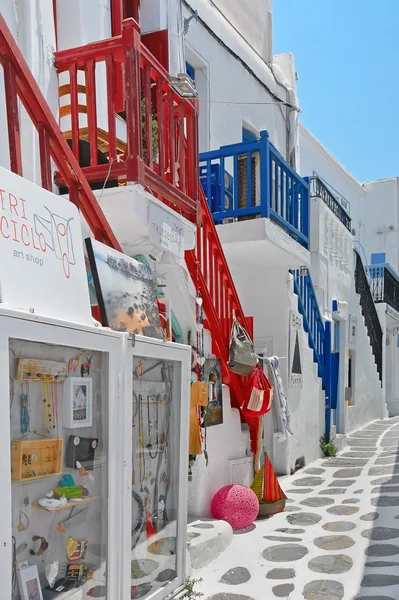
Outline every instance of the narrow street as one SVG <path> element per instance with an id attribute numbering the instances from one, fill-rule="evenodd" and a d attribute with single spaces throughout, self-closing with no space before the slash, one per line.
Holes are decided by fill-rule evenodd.
<path id="1" fill-rule="evenodd" d="M 204 594 L 204 600 L 264 600 L 275 597 L 293 600 L 363 600 L 398 600 L 399 593 L 399 416 L 392 419 L 377 421 L 350 435 L 347 448 L 337 457 L 319 460 L 293 476 L 282 479 L 281 484 L 289 499 L 285 512 L 263 521 L 257 521 L 248 531 L 236 533 L 230 546 L 213 562 L 202 570 L 194 572 L 194 577 L 201 577 L 204 581 L 196 587 Z"/>

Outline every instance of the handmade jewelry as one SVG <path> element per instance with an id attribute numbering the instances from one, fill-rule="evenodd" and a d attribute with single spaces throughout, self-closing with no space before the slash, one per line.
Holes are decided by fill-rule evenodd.
<path id="1" fill-rule="evenodd" d="M 21 395 L 20 399 L 21 409 L 21 432 L 25 435 L 29 430 L 29 419 L 30 421 L 29 412 L 29 385 L 28 381 L 21 383 Z"/>
<path id="2" fill-rule="evenodd" d="M 40 541 L 40 545 L 38 549 L 39 550 L 30 549 L 29 554 L 33 556 L 41 556 L 47 549 L 49 545 L 45 537 L 36 535 L 32 537 L 32 542 Z"/>
<path id="3" fill-rule="evenodd" d="M 18 532 L 20 532 L 20 533 L 27 530 L 29 527 L 30 523 L 29 518 L 25 512 L 21 510 L 19 512 L 19 523 L 17 527 Z M 23 523 L 22 517 L 24 517 L 26 521 L 26 524 Z"/>
<path id="4" fill-rule="evenodd" d="M 159 435 L 158 431 L 159 423 L 159 406 L 160 396 L 159 393 L 156 397 L 155 404 L 156 408 L 155 410 L 156 414 L 155 423 L 156 437 L 155 442 L 155 446 L 151 442 L 151 429 L 153 428 L 152 423 L 150 419 L 150 398 L 155 396 L 147 396 L 147 401 L 148 433 L 149 441 L 146 447 L 149 451 L 150 458 L 154 459 L 157 457 L 159 450 Z M 155 448 L 155 452 L 153 449 Z"/>
<path id="5" fill-rule="evenodd" d="M 140 491 L 143 492 L 143 484 L 145 480 L 146 474 L 145 458 L 144 445 L 144 433 L 143 410 L 143 399 L 140 393 L 138 397 L 139 408 L 138 412 L 139 416 L 139 430 L 138 443 L 140 447 L 139 456 L 139 467 L 140 487 Z"/>

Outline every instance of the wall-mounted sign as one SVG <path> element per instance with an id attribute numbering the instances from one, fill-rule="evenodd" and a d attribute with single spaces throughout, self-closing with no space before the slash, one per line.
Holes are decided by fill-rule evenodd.
<path id="1" fill-rule="evenodd" d="M 46 316 L 87 324 L 92 323 L 84 258 L 80 216 L 76 207 L 68 201 L 1 167 L 0 169 L 0 301 L 11 308 L 32 310 Z"/>
<path id="2" fill-rule="evenodd" d="M 174 216 L 151 202 L 148 207 L 148 216 L 149 238 L 154 244 L 182 259 L 184 258 L 184 231 L 183 224 L 178 217 L 178 215 Z"/>
<path id="3" fill-rule="evenodd" d="M 302 333 L 303 329 L 302 320 L 302 316 L 294 311 L 290 311 L 289 345 L 289 388 L 302 388 L 303 382 L 302 343 Z"/>

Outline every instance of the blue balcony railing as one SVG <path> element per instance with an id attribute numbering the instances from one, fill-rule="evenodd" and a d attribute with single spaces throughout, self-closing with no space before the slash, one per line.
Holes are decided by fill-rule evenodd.
<path id="1" fill-rule="evenodd" d="M 279 225 L 292 237 L 306 248 L 308 248 L 309 236 L 309 183 L 300 177 L 288 164 L 270 142 L 267 131 L 261 131 L 259 140 L 224 146 L 217 150 L 200 154 L 200 179 L 216 224 L 232 220 L 244 220 L 261 217 L 269 218 Z"/>

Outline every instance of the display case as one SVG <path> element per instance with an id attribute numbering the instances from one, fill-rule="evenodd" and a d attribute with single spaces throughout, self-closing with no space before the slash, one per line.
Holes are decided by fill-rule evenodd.
<path id="1" fill-rule="evenodd" d="M 124 343 L 121 334 L 105 330 L 42 319 L 32 314 L 0 309 L 0 390 L 2 401 L 0 405 L 0 466 L 2 478 L 2 491 L 0 495 L 0 549 L 1 597 L 8 600 L 82 600 L 90 596 L 107 600 L 121 597 L 120 574 L 120 520 L 123 443 L 120 433 L 122 421 L 121 382 Z"/>
<path id="2" fill-rule="evenodd" d="M 125 482 L 128 495 L 125 505 L 124 520 L 127 524 L 123 544 L 123 596 L 124 600 L 140 598 L 159 600 L 177 592 L 184 585 L 186 560 L 188 437 L 190 366 L 191 351 L 188 346 L 135 336 L 127 352 L 127 362 L 125 372 L 125 395 L 132 400 L 125 406 L 126 414 L 124 437 L 129 441 L 124 445 L 128 455 Z"/>
<path id="3" fill-rule="evenodd" d="M 185 576 L 189 389 L 190 381 L 190 348 L 182 345 L 90 327 L 41 318 L 32 314 L 0 309 L 0 394 L 4 400 L 0 405 L 0 471 L 2 475 L 2 492 L 0 496 L 0 570 L 3 598 L 13 600 L 82 600 L 92 596 L 100 600 L 163 599 L 183 587 Z"/>

